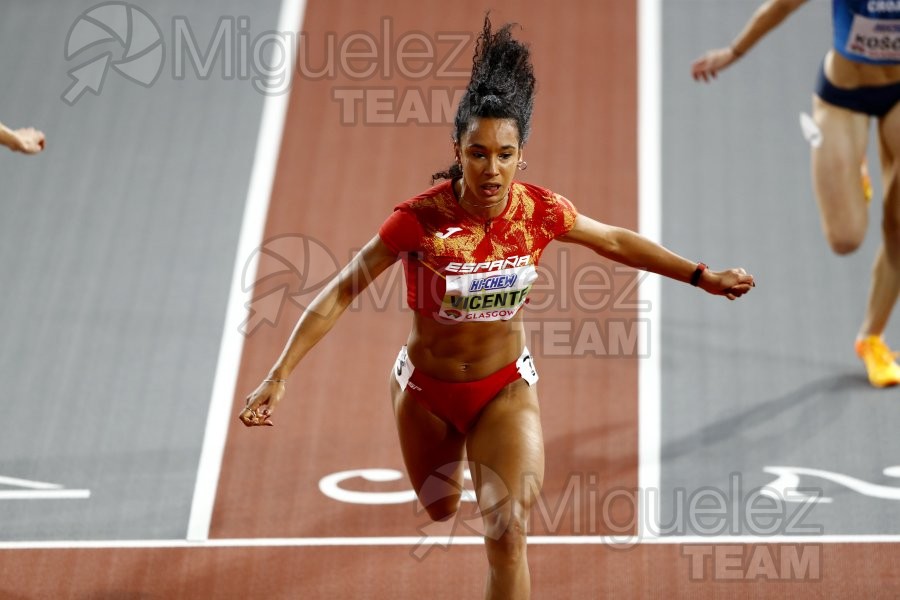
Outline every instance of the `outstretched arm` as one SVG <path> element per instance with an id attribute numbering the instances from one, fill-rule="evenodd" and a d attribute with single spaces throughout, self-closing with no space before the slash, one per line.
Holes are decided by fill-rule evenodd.
<path id="1" fill-rule="evenodd" d="M 631 267 L 652 272 L 683 282 L 690 282 L 698 267 L 697 263 L 677 255 L 664 247 L 633 231 L 601 223 L 579 214 L 572 229 L 558 240 L 578 244 L 589 248 L 602 256 Z M 711 294 L 722 295 L 732 300 L 745 294 L 755 285 L 753 276 L 748 274 L 742 269 L 733 269 L 717 272 L 703 270 L 696 285 Z"/>
<path id="2" fill-rule="evenodd" d="M 807 0 L 769 0 L 759 7 L 729 47 L 709 50 L 692 64 L 692 75 L 695 80 L 709 81 L 709 78 L 716 78 L 718 72 L 734 63 L 737 59 L 748 52 L 761 38 L 778 25 L 790 14 Z"/>
<path id="3" fill-rule="evenodd" d="M 35 154 L 44 149 L 45 139 L 44 133 L 33 128 L 27 128 L 12 130 L 0 123 L 0 144 L 6 146 L 12 150 L 28 154 Z"/>
<path id="4" fill-rule="evenodd" d="M 329 283 L 315 298 L 300 317 L 283 351 L 266 378 L 247 399 L 247 404 L 240 414 L 241 421 L 247 426 L 262 425 L 272 425 L 271 414 L 284 393 L 286 380 L 296 366 L 309 351 L 334 325 L 356 296 L 360 293 L 376 278 L 397 260 L 397 256 L 376 235 Z"/>

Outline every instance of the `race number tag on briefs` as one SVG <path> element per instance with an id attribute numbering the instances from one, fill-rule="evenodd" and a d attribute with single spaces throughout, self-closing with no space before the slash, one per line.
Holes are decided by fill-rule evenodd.
<path id="1" fill-rule="evenodd" d="M 507 320 L 513 317 L 525 302 L 526 296 L 537 276 L 536 270 L 533 264 L 519 267 L 473 274 L 451 275 L 446 276 L 446 293 L 442 301 L 439 316 L 457 321 L 490 321 Z"/>
<path id="2" fill-rule="evenodd" d="M 845 49 L 848 53 L 855 54 L 873 60 L 887 60 L 900 62 L 900 20 L 881 20 L 868 18 L 860 15 L 855 15 Z"/>

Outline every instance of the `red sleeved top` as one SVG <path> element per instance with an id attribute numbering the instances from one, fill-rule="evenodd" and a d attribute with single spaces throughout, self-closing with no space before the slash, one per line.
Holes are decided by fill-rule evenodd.
<path id="1" fill-rule="evenodd" d="M 570 231 L 577 215 L 575 207 L 565 198 L 539 186 L 518 182 L 511 183 L 507 205 L 501 215 L 486 221 L 479 221 L 460 206 L 450 182 L 446 181 L 398 205 L 379 230 L 381 240 L 402 258 L 406 275 L 408 306 L 423 315 L 443 322 L 469 322 L 507 320 L 513 317 L 525 302 L 526 296 L 537 276 L 536 267 L 544 249 L 550 241 Z"/>

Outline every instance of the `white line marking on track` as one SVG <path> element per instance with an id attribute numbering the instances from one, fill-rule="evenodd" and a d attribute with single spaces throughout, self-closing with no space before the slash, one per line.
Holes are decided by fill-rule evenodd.
<path id="1" fill-rule="evenodd" d="M 208 536 L 229 423 L 244 339 L 237 328 L 246 318 L 246 297 L 241 288 L 241 278 L 245 261 L 261 243 L 267 216 L 290 94 L 290 88 L 284 94 L 267 96 L 264 101 L 259 134 L 234 266 L 228 303 L 207 421 L 187 531 L 188 540 L 206 540 Z M 301 28 L 307 0 L 283 0 L 279 16 L 278 31 L 282 33 L 292 32 L 294 39 Z M 294 74 L 293 62 L 297 57 L 287 57 L 291 63 L 285 72 Z M 256 273 L 256 264 L 246 267 Z"/>
<path id="2" fill-rule="evenodd" d="M 640 0 L 638 6 L 638 54 L 639 70 L 638 81 L 639 233 L 652 240 L 659 241 L 661 237 L 661 43 L 662 36 L 661 17 L 662 6 L 661 0 Z M 639 453 L 638 488 L 646 492 L 640 495 L 638 531 L 646 540 L 659 531 L 659 508 L 661 437 L 660 397 L 661 393 L 660 368 L 661 339 L 660 278 L 656 275 L 649 275 L 638 288 L 641 304 L 649 303 L 649 314 L 645 315 L 650 324 L 648 340 L 649 348 L 639 347 L 639 372 L 638 391 L 639 413 Z M 644 344 L 646 336 L 639 336 L 639 343 Z"/>
<path id="3" fill-rule="evenodd" d="M 485 542 L 482 536 L 461 536 L 457 537 L 437 536 L 426 538 L 419 536 L 395 536 L 391 537 L 276 538 L 211 539 L 203 540 L 125 540 L 103 541 L 42 541 L 0 542 L 0 550 L 67 549 L 232 548 L 275 547 L 337 547 L 406 546 L 413 548 L 424 542 L 442 546 L 480 546 Z M 612 537 L 608 536 L 532 536 L 528 538 L 528 545 L 568 545 L 611 546 L 620 549 L 627 547 L 646 545 L 700 544 L 711 545 L 740 544 L 827 544 L 900 543 L 900 535 L 837 535 L 815 536 L 782 536 L 671 536 L 642 538 L 635 536 Z"/>
<path id="4" fill-rule="evenodd" d="M 31 500 L 54 499 L 86 499 L 90 497 L 90 489 L 66 489 L 64 485 L 40 481 L 29 480 L 4 476 L 0 476 L 0 485 L 18 488 L 10 490 L 0 489 L 0 500 Z"/>
<path id="5" fill-rule="evenodd" d="M 0 500 L 34 500 L 57 499 L 86 499 L 90 498 L 90 490 L 86 489 L 63 489 L 61 490 L 0 490 Z"/>
<path id="6" fill-rule="evenodd" d="M 19 487 L 34 490 L 53 490 L 64 489 L 63 485 L 45 482 L 29 480 L 4 476 L 0 476 L 0 485 Z"/>

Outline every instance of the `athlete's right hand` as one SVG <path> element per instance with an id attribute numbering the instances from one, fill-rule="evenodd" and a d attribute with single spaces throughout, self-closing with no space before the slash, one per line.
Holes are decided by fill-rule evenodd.
<path id="1" fill-rule="evenodd" d="M 240 420 L 246 427 L 261 426 L 273 426 L 271 415 L 285 393 L 285 382 L 282 380 L 266 379 L 246 398 L 246 404 L 238 416 Z"/>
<path id="2" fill-rule="evenodd" d="M 715 79 L 719 71 L 727 67 L 736 61 L 738 57 L 730 47 L 710 50 L 692 64 L 691 70 L 694 80 L 708 82 L 710 78 Z"/>

